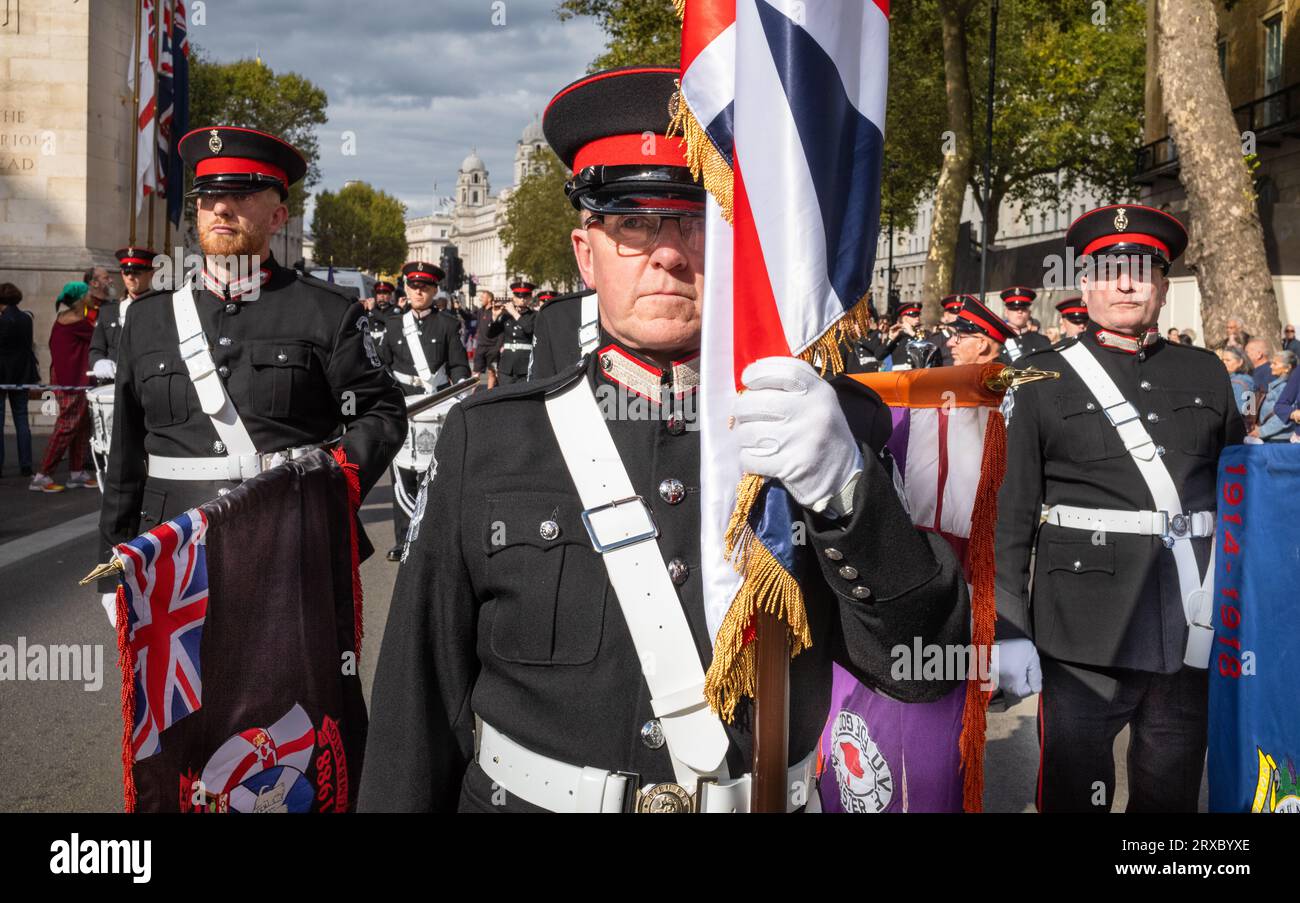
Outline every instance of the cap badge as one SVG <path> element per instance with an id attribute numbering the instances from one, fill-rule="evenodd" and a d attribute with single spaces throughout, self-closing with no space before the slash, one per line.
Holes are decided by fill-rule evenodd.
<path id="1" fill-rule="evenodd" d="M 216 129 L 210 130 L 210 137 L 208 143 L 209 150 L 214 154 L 219 154 L 222 150 L 223 146 L 223 142 Z"/>
<path id="2" fill-rule="evenodd" d="M 1125 210 L 1122 206 L 1116 214 L 1113 221 L 1114 229 L 1118 232 L 1125 232 L 1128 226 L 1128 218 Z"/>

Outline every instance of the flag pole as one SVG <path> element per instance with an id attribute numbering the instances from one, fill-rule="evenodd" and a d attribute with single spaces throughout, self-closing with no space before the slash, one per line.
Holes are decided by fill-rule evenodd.
<path id="1" fill-rule="evenodd" d="M 150 247 L 159 247 L 153 242 L 154 232 L 154 210 L 160 182 L 158 175 L 158 136 L 160 111 L 158 104 L 161 95 L 160 86 L 160 71 L 163 29 L 162 12 L 159 4 L 155 4 L 154 14 L 155 24 L 155 33 L 152 58 L 153 63 L 154 109 L 150 152 L 153 158 L 152 166 L 154 181 L 154 190 L 149 194 L 148 209 L 148 243 Z"/>
<path id="2" fill-rule="evenodd" d="M 131 156 L 130 182 L 131 188 L 128 205 L 129 227 L 129 244 L 133 247 L 136 243 L 137 216 L 136 205 L 138 158 L 138 124 L 140 91 L 138 63 L 141 34 L 142 0 L 136 0 L 135 9 L 135 27 L 132 54 L 129 64 L 131 68 L 133 87 L 132 115 L 130 134 Z"/>
<path id="3" fill-rule="evenodd" d="M 753 761 L 753 779 L 751 787 L 751 812 L 787 812 L 788 784 L 789 671 L 790 653 L 787 626 L 774 614 L 761 610 L 755 614 L 756 636 L 756 677 Z"/>

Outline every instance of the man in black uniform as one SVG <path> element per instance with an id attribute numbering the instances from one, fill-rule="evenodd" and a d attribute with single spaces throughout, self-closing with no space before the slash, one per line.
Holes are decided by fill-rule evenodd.
<path id="1" fill-rule="evenodd" d="M 1226 371 L 1211 351 L 1165 342 L 1155 327 L 1168 290 L 1167 268 L 1187 246 L 1186 230 L 1175 218 L 1152 207 L 1125 205 L 1098 208 L 1079 217 L 1066 233 L 1067 246 L 1090 261 L 1080 285 L 1089 320 L 1083 334 L 1020 360 L 1061 377 L 1019 388 L 1008 427 L 1006 479 L 1000 492 L 996 538 L 999 680 L 1005 692 L 1022 697 L 1041 690 L 1039 716 L 1040 750 L 1039 811 L 1108 811 L 1114 795 L 1113 740 L 1126 724 L 1132 729 L 1128 759 L 1129 811 L 1196 811 L 1206 745 L 1208 654 L 1217 458 L 1224 446 L 1241 442 L 1244 432 Z M 1051 507 L 1040 531 L 1043 504 Z"/>
<path id="2" fill-rule="evenodd" d="M 1073 296 L 1060 301 L 1055 305 L 1061 318 L 1062 340 L 1075 338 L 1085 332 L 1088 320 L 1088 313 L 1081 297 Z"/>
<path id="3" fill-rule="evenodd" d="M 937 330 L 935 338 L 940 344 L 942 365 L 949 366 L 954 364 L 950 340 L 958 333 L 954 326 L 966 298 L 974 296 L 953 295 L 944 296 L 941 301 L 942 309 L 941 322 Z"/>
<path id="4" fill-rule="evenodd" d="M 921 326 L 921 304 L 914 302 L 903 302 L 897 310 L 898 321 L 889 328 L 888 339 L 882 350 L 881 360 L 890 359 L 892 370 L 906 370 L 942 366 L 942 356 L 937 343 L 923 333 Z"/>
<path id="5" fill-rule="evenodd" d="M 1028 354 L 1050 348 L 1052 343 L 1043 335 L 1029 328 L 1031 316 L 1030 309 L 1037 296 L 1033 289 L 1021 286 L 1016 286 L 1002 290 L 1000 294 L 1006 311 L 1005 321 L 1017 331 L 1017 335 L 1008 340 L 999 358 L 1005 364 L 1017 364 Z"/>
<path id="6" fill-rule="evenodd" d="M 997 359 L 1005 343 L 1016 335 L 1015 330 L 973 295 L 957 296 L 959 306 L 950 326 L 952 334 L 947 343 L 952 365 L 961 365 L 990 363 Z"/>
<path id="7" fill-rule="evenodd" d="M 531 308 L 533 284 L 523 280 L 518 280 L 510 284 L 512 298 L 505 303 L 504 310 L 488 327 L 488 338 L 502 337 L 497 365 L 497 385 L 506 385 L 527 380 L 532 352 L 533 336 L 536 314 Z"/>
<path id="8" fill-rule="evenodd" d="M 135 300 L 152 291 L 151 282 L 155 269 L 154 260 L 157 255 L 154 251 L 135 247 L 128 247 L 116 251 L 126 296 L 119 302 L 107 301 L 100 304 L 88 356 L 89 362 L 96 378 L 107 381 L 113 380 L 116 372 L 117 347 L 128 309 Z"/>
<path id="9" fill-rule="evenodd" d="M 290 185 L 303 177 L 307 163 L 293 147 L 273 136 L 245 128 L 219 127 L 194 130 L 179 141 L 179 154 L 195 171 L 196 219 L 205 268 L 175 293 L 154 292 L 133 302 L 119 345 L 113 432 L 100 526 L 109 548 L 216 496 L 222 491 L 289 457 L 337 439 L 349 462 L 358 465 L 363 496 L 381 475 L 405 437 L 406 421 L 401 394 L 385 371 L 368 360 L 355 325 L 363 308 L 350 291 L 283 267 L 269 254 L 270 238 L 290 217 L 285 203 Z M 358 538 L 365 556 L 371 549 L 362 532 Z M 113 578 L 105 578 L 100 590 L 113 590 Z"/>
<path id="10" fill-rule="evenodd" d="M 556 296 L 537 312 L 534 322 L 534 342 L 528 379 L 533 380 L 546 379 L 569 368 L 585 354 L 595 349 L 599 326 L 598 304 L 594 290 L 588 289 L 578 292 Z"/>
<path id="11" fill-rule="evenodd" d="M 703 189 L 690 178 L 679 139 L 667 139 L 668 105 L 678 70 L 636 67 L 588 76 L 566 89 L 549 105 L 542 126 L 561 160 L 576 173 L 567 191 L 585 218 L 572 237 L 583 279 L 600 292 L 600 348 L 556 377 L 478 395 L 454 407 L 441 437 L 427 492 L 427 510 L 441 513 L 436 526 L 413 523 L 407 561 L 398 578 L 378 665 L 360 803 L 363 810 L 598 811 L 748 808 L 746 778 L 752 752 L 751 707 L 744 702 L 733 724 L 724 726 L 703 700 L 703 670 L 713 658 L 700 571 L 700 434 L 688 424 L 698 377 L 703 257 Z M 804 590 L 814 642 L 790 667 L 790 759 L 806 800 L 816 797 L 807 771 L 826 717 L 833 657 L 883 691 L 908 700 L 935 699 L 951 691 L 952 682 L 892 680 L 888 652 L 897 642 L 966 642 L 969 610 L 960 569 L 944 541 L 914 529 L 876 452 L 888 432 L 889 415 L 872 392 L 844 389 L 873 444 L 858 443 L 841 413 L 836 390 L 800 360 L 771 357 L 746 370 L 752 402 L 792 410 L 791 420 L 736 407 L 738 440 L 766 434 L 778 448 L 755 473 L 781 477 L 810 527 Z M 666 417 L 601 416 L 597 395 L 622 401 L 682 404 Z M 603 491 L 625 491 L 629 498 L 612 507 L 591 504 Z M 812 429 L 819 440 L 793 452 L 790 439 Z M 784 387 L 759 388 L 760 364 Z M 635 140 L 637 158 L 618 155 Z"/>
<path id="12" fill-rule="evenodd" d="M 365 308 L 365 322 L 358 321 L 358 328 L 363 329 L 370 335 L 372 346 L 377 354 L 386 336 L 390 313 L 394 310 L 393 297 L 395 290 L 393 282 L 386 278 L 380 278 L 374 285 L 372 298 L 362 302 Z"/>
<path id="13" fill-rule="evenodd" d="M 402 267 L 410 309 L 399 317 L 391 318 L 387 337 L 381 348 L 381 356 L 406 396 L 424 396 L 469 377 L 468 357 L 459 335 L 459 317 L 436 310 L 434 306 L 438 283 L 444 278 L 443 269 L 431 263 L 413 262 Z M 395 544 L 387 553 L 388 561 L 399 562 L 420 481 L 431 460 L 437 433 L 429 414 L 410 426 L 402 449 L 393 461 L 393 507 Z"/>

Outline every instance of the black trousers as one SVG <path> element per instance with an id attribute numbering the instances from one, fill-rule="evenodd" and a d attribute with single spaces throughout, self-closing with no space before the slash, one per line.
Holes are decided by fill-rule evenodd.
<path id="1" fill-rule="evenodd" d="M 422 471 L 410 470 L 393 464 L 393 501 L 392 505 L 394 525 L 395 546 L 400 547 L 405 543 L 411 518 L 414 511 L 420 485 L 424 475 Z"/>
<path id="2" fill-rule="evenodd" d="M 1042 688 L 1039 703 L 1040 762 L 1037 798 L 1039 812 L 1108 812 L 1114 799 L 1114 740 L 1126 724 L 1131 728 L 1128 758 L 1128 812 L 1196 812 L 1207 745 L 1208 671 L 1186 667 L 1172 674 L 1079 665 L 1041 656 Z"/>

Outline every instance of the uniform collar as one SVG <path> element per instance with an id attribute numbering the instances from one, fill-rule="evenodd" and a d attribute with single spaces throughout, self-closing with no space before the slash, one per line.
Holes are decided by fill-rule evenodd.
<path id="1" fill-rule="evenodd" d="M 271 278 L 276 268 L 275 260 L 269 256 L 262 264 L 258 272 L 242 279 L 225 283 L 207 269 L 206 262 L 200 277 L 200 281 L 204 289 L 227 301 L 234 301 L 253 292 L 259 292 Z"/>
<path id="2" fill-rule="evenodd" d="M 1153 346 L 1164 341 L 1156 327 L 1148 330 L 1140 337 L 1131 336 L 1112 331 L 1101 327 L 1094 322 L 1089 321 L 1086 332 L 1090 335 L 1098 346 L 1109 351 L 1132 355 L 1136 355 L 1139 351 Z"/>
<path id="3" fill-rule="evenodd" d="M 597 370 L 603 378 L 655 403 L 660 403 L 668 392 L 676 399 L 693 394 L 699 386 L 699 351 L 673 362 L 668 370 L 652 363 L 644 357 L 605 337 L 608 341 L 597 353 Z"/>

